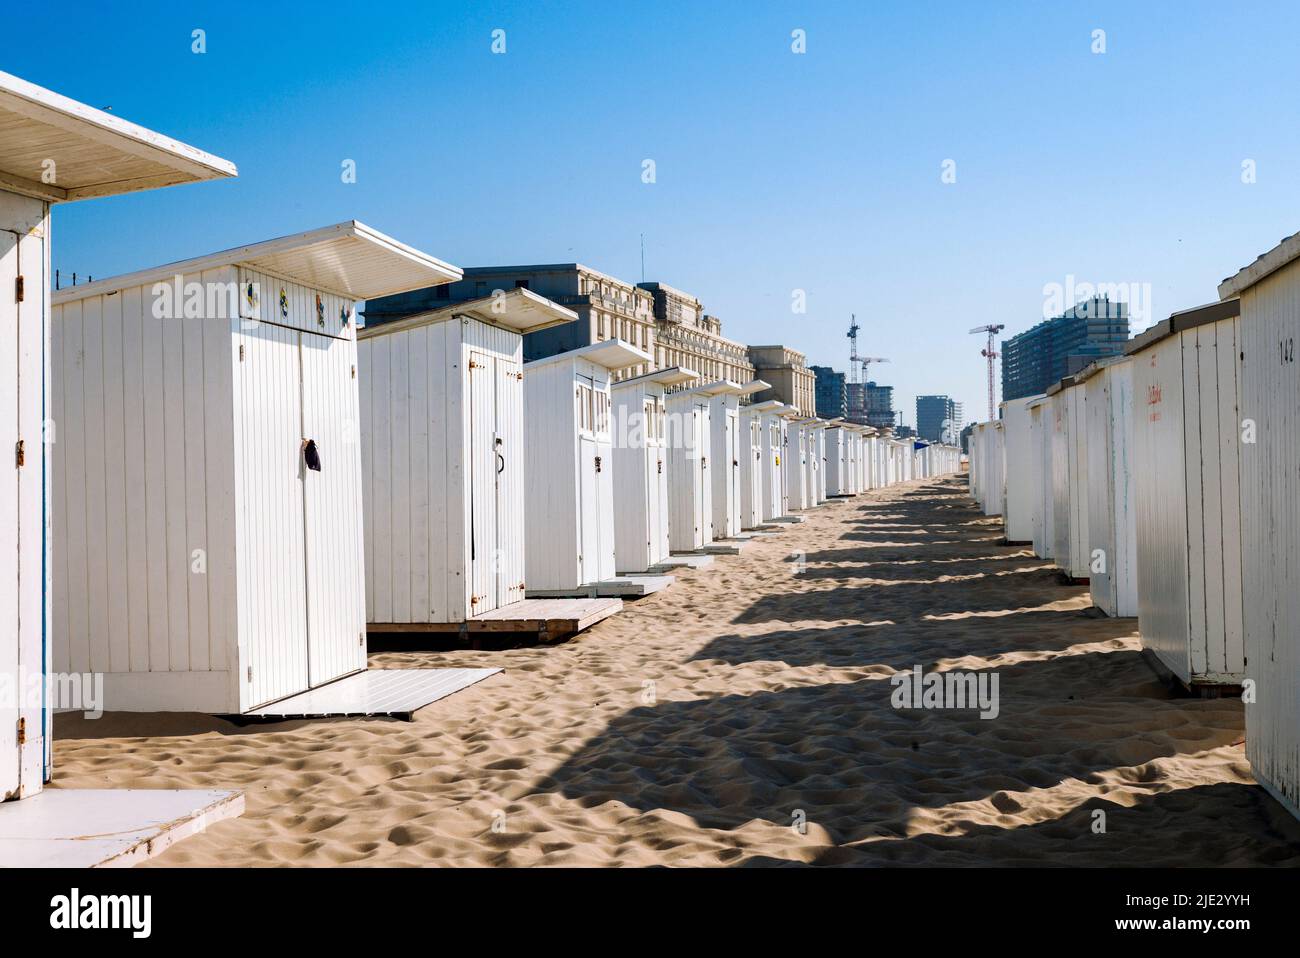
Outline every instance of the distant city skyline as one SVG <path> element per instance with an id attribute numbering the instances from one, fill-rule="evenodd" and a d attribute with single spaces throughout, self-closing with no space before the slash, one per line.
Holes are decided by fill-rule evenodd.
<path id="1" fill-rule="evenodd" d="M 1253 4 L 1250 15 L 1207 3 L 927 5 L 650 5 L 394 3 L 370 23 L 336 0 L 322 0 L 306 18 L 294 7 L 235 2 L 199 11 L 154 2 L 135 5 L 129 32 L 115 7 L 72 0 L 59 16 L 78 25 L 48 46 L 24 41 L 49 29 L 47 10 L 29 6 L 12 10 L 0 46 L 0 68 L 233 160 L 241 171 L 235 181 L 72 205 L 53 216 L 53 265 L 64 274 L 106 276 L 355 217 L 455 265 L 579 261 L 626 281 L 659 280 L 698 297 L 731 338 L 750 344 L 785 343 L 815 364 L 848 371 L 848 317 L 858 315 L 860 352 L 892 359 L 870 370 L 911 424 L 917 395 L 947 393 L 980 418 L 986 405 L 983 339 L 966 330 L 996 321 L 1010 338 L 1045 318 L 1066 290 L 1113 285 L 1141 294 L 1134 333 L 1176 310 L 1214 301 L 1216 283 L 1300 226 L 1300 126 L 1276 120 L 1276 104 L 1257 94 L 1300 73 L 1288 41 L 1300 21 L 1294 4 Z M 1238 70 L 1209 70 L 1188 50 L 1250 51 Z M 195 30 L 203 30 L 206 53 L 192 53 Z M 505 53 L 493 53 L 495 30 L 504 30 Z M 806 53 L 791 49 L 795 30 L 803 31 Z"/>

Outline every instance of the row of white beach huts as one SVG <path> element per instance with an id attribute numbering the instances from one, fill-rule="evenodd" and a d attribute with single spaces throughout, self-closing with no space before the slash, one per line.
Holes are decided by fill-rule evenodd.
<path id="1" fill-rule="evenodd" d="M 1294 345 L 1300 338 L 1300 237 L 1297 233 L 1219 285 L 1220 301 L 1174 314 L 1130 340 L 1124 355 L 1100 360 L 1057 383 L 1043 395 L 1003 402 L 1000 421 L 975 426 L 970 447 L 972 493 L 987 515 L 1002 515 L 1008 541 L 1031 543 L 1036 555 L 1053 561 L 1071 580 L 1088 580 L 1094 604 L 1111 616 L 1136 616 L 1144 652 L 1160 673 L 1201 694 L 1242 693 L 1246 714 L 1246 751 L 1257 779 L 1292 812 L 1300 817 L 1300 371 Z"/>
<path id="2" fill-rule="evenodd" d="M 461 270 L 354 221 L 62 289 L 50 290 L 49 210 L 53 202 L 235 176 L 233 164 L 0 73 L 0 447 L 14 450 L 9 488 L 0 492 L 0 683 L 46 687 L 49 675 L 102 675 L 105 710 L 184 710 L 227 714 L 350 714 L 401 690 L 349 686 L 349 704 L 323 709 L 312 697 L 366 673 L 368 631 L 571 631 L 621 607 L 620 595 L 647 594 L 671 581 L 665 570 L 709 562 L 836 496 L 957 470 L 958 452 L 804 414 L 778 401 L 746 402 L 767 383 L 702 382 L 694 371 L 674 368 L 616 382 L 616 372 L 650 361 L 646 353 L 617 339 L 522 363 L 524 334 L 576 319 L 576 314 L 523 288 L 365 329 L 358 302 L 461 278 Z M 36 796 L 49 776 L 52 713 L 58 703 L 45 691 L 36 697 L 0 698 L 0 800 Z M 87 853 L 86 832 L 143 835 L 132 817 L 133 797 L 58 847 Z M 24 827 L 12 815 L 0 819 L 0 864 L 13 860 L 5 836 Z M 300 711 L 267 712 L 267 705 L 310 698 Z M 172 826 L 186 816 L 175 806 L 152 813 Z M 109 793 L 83 793 L 101 811 Z"/>

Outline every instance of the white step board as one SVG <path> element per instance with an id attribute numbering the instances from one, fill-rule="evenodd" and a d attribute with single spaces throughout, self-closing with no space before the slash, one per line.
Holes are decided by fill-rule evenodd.
<path id="1" fill-rule="evenodd" d="M 410 720 L 417 710 L 502 671 L 499 667 L 478 669 L 370 669 L 249 712 L 247 716 L 285 719 L 298 718 L 389 716 Z"/>
<path id="2" fill-rule="evenodd" d="M 710 567 L 714 562 L 714 556 L 695 553 L 675 553 L 653 566 L 652 571 L 657 572 L 663 570 L 682 568 L 700 569 Z"/>
<path id="3" fill-rule="evenodd" d="M 127 789 L 74 789 L 48 788 L 30 798 L 0 803 L 0 867 L 130 867 L 165 850 L 176 842 L 198 833 L 215 822 L 243 814 L 244 798 L 239 791 L 217 790 Z"/>

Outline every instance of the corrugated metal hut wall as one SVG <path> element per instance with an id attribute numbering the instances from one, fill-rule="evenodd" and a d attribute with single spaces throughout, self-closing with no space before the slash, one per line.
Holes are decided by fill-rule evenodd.
<path id="1" fill-rule="evenodd" d="M 60 433 L 53 445 L 53 671 L 103 673 L 110 706 L 132 706 L 118 699 L 122 681 L 156 672 L 188 673 L 197 687 L 192 707 L 240 711 L 237 642 L 247 600 L 241 601 L 235 534 L 252 520 L 292 526 L 298 550 L 286 543 L 282 556 L 265 556 L 271 573 L 296 562 L 292 573 L 302 582 L 302 506 L 284 515 L 237 512 L 233 359 L 239 319 L 172 318 L 149 287 L 137 286 L 56 305 L 52 312 L 53 421 Z M 183 283 L 237 285 L 236 270 L 226 267 L 183 277 Z M 292 379 L 264 387 L 289 389 L 296 404 L 299 387 L 296 368 Z M 283 627 L 302 629 L 302 608 Z"/>
<path id="2" fill-rule="evenodd" d="M 525 583 L 530 590 L 570 589 L 581 577 L 580 559 L 579 474 L 574 365 L 568 362 L 555 362 L 524 370 L 525 494 Z"/>
<path id="3" fill-rule="evenodd" d="M 51 408 L 51 372 L 49 270 L 49 208 L 45 202 L 0 189 L 0 290 L 0 325 L 5 330 L 0 349 L 0 449 L 14 457 L 21 441 L 25 464 L 14 469 L 0 498 L 0 540 L 6 553 L 0 560 L 0 680 L 12 683 L 11 690 L 36 688 L 51 665 L 51 537 L 48 523 L 55 504 L 51 498 L 51 447 L 43 439 L 44 419 Z M 0 704 L 0 800 L 38 795 L 49 776 L 53 710 L 29 696 L 14 696 L 18 700 Z M 23 277 L 24 295 L 20 302 L 15 294 L 19 275 Z M 23 742 L 18 734 L 20 719 L 27 732 Z"/>
<path id="4" fill-rule="evenodd" d="M 1300 631 L 1300 477 L 1295 466 L 1300 460 L 1300 378 L 1297 374 L 1295 346 L 1300 339 L 1300 278 L 1293 263 L 1242 292 L 1238 347 L 1239 419 L 1252 422 L 1255 442 L 1240 444 L 1240 493 L 1245 656 L 1248 677 L 1255 682 L 1255 700 L 1246 704 L 1246 753 L 1256 777 L 1295 815 L 1300 816 Z"/>

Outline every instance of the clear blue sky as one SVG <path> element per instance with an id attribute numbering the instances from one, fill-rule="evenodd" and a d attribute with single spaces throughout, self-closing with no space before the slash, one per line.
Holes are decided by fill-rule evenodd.
<path id="1" fill-rule="evenodd" d="M 1045 283 L 1079 281 L 1150 284 L 1153 319 L 1215 298 L 1216 282 L 1300 227 L 1300 171 L 1295 4 L 1161 3 L 492 3 L 321 3 L 300 8 L 281 3 L 143 4 L 65 3 L 8 10 L 0 40 L 0 68 L 231 159 L 240 169 L 239 180 L 68 205 L 56 212 L 54 260 L 63 273 L 107 275 L 355 217 L 459 266 L 577 260 L 632 281 L 640 279 L 640 233 L 646 234 L 646 276 L 698 294 L 729 336 L 753 343 L 782 342 L 806 352 L 810 362 L 846 366 L 848 316 L 858 313 L 864 353 L 891 357 L 876 378 L 891 384 L 910 424 L 917 393 L 948 392 L 966 404 L 967 419 L 984 418 L 984 368 L 973 326 L 999 321 L 1016 333 L 1041 318 Z M 807 290 L 807 315 L 791 315 L 793 289 Z M 191 30 L 206 30 L 207 54 L 191 53 Z M 342 160 L 357 161 L 358 183 L 341 183 Z M 491 53 L 491 31 L 506 30 L 507 54 Z M 791 53 L 791 30 L 807 33 L 807 53 Z M 1257 162 L 1257 183 L 1241 183 L 1244 159 Z M 640 182 L 645 158 L 656 161 L 657 183 Z M 1106 30 L 1106 54 L 1091 53 L 1094 29 Z M 945 159 L 956 161 L 957 182 L 940 182 Z"/>

